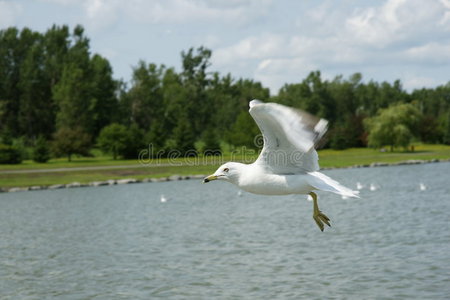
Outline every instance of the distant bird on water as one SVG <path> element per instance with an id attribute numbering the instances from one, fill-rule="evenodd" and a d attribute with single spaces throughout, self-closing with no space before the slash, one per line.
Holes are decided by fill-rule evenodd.
<path id="1" fill-rule="evenodd" d="M 427 187 L 424 183 L 420 183 L 419 185 L 419 189 L 422 191 L 424 191 L 428 188 Z"/>

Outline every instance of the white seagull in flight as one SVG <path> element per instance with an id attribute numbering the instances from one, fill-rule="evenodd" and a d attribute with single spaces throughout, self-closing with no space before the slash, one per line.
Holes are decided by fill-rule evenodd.
<path id="1" fill-rule="evenodd" d="M 331 192 L 347 197 L 359 197 L 355 192 L 327 176 L 319 172 L 318 155 L 314 147 L 326 131 L 328 122 L 323 119 L 319 119 L 302 111 L 275 103 L 267 103 L 257 100 L 253 100 L 249 104 L 250 108 L 249 112 L 256 122 L 264 137 L 264 146 L 257 160 L 251 164 L 245 164 L 234 162 L 228 162 L 219 167 L 215 173 L 203 179 L 205 183 L 215 180 L 223 180 L 233 183 L 245 191 L 256 194 L 271 195 L 306 194 L 311 196 L 313 200 L 313 218 L 322 232 L 324 228 L 324 223 L 330 226 L 330 219 L 319 210 L 315 190 L 319 190 Z"/>

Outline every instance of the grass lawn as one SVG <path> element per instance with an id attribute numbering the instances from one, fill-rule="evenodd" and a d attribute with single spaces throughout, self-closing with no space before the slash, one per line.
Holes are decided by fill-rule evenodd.
<path id="1" fill-rule="evenodd" d="M 242 161 L 250 164 L 257 156 L 256 152 L 245 155 L 240 154 L 236 155 L 229 154 L 222 157 L 208 158 L 164 159 L 140 162 L 136 160 L 113 160 L 109 157 L 75 158 L 70 162 L 65 159 L 53 159 L 44 164 L 26 161 L 18 165 L 0 165 L 0 187 L 16 187 L 40 185 L 65 184 L 73 182 L 85 183 L 110 179 L 133 178 L 137 179 L 165 177 L 176 174 L 183 175 L 208 174 L 214 171 L 218 165 L 227 161 Z M 368 164 L 375 162 L 393 163 L 408 160 L 450 159 L 450 146 L 440 145 L 420 145 L 415 145 L 415 152 L 381 152 L 377 150 L 365 148 L 355 148 L 338 151 L 329 149 L 319 150 L 319 162 L 322 168 L 337 167 L 346 167 L 361 164 Z M 87 170 L 73 169 L 83 167 L 95 168 L 99 167 L 104 168 Z M 2 173 L 2 171 L 19 171 L 23 173 Z M 26 171 L 28 170 L 44 170 L 37 173 Z M 62 168 L 63 170 L 55 171 Z"/>
<path id="2" fill-rule="evenodd" d="M 319 151 L 319 163 L 321 167 L 346 167 L 356 165 L 368 164 L 376 162 L 394 163 L 407 160 L 420 160 L 443 159 L 450 159 L 450 146 L 444 145 L 434 145 L 420 144 L 415 146 L 415 151 L 413 152 L 396 151 L 392 152 L 382 152 L 378 150 L 363 148 L 355 148 L 343 150 L 342 151 L 327 149 Z"/>
<path id="3" fill-rule="evenodd" d="M 217 166 L 196 166 L 194 171 L 192 167 L 176 166 L 163 166 L 161 167 L 144 167 L 125 169 L 113 169 L 93 171 L 92 170 L 84 171 L 49 172 L 39 173 L 13 174 L 0 174 L 0 187 L 17 187 L 42 185 L 65 184 L 73 182 L 88 183 L 94 181 L 101 181 L 111 179 L 115 179 L 132 178 L 137 179 L 166 177 L 176 174 L 183 175 L 206 174 L 212 172 Z"/>

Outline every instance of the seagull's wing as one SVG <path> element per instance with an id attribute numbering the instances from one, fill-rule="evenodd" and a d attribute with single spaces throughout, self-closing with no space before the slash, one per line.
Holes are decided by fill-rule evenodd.
<path id="1" fill-rule="evenodd" d="M 311 172 L 319 170 L 318 160 L 318 156 L 314 146 L 326 132 L 328 122 L 323 119 L 319 119 L 305 112 L 279 104 L 273 103 L 267 103 L 257 100 L 250 101 L 250 108 L 249 112 L 256 122 L 262 133 L 264 138 L 264 145 L 262 151 L 255 164 L 261 165 L 269 172 L 280 174 Z"/>

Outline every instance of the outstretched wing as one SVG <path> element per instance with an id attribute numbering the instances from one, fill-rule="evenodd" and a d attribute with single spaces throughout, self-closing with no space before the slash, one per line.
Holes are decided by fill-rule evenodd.
<path id="1" fill-rule="evenodd" d="M 250 108 L 249 112 L 256 122 L 262 133 L 264 138 L 264 145 L 262 151 L 255 164 L 259 164 L 264 167 L 266 171 L 278 174 L 293 174 L 305 172 L 311 172 L 319 170 L 318 160 L 318 156 L 314 146 L 326 132 L 328 122 L 323 119 L 319 119 L 305 112 L 279 104 L 273 103 L 267 103 L 257 100 L 253 100 L 249 104 Z"/>

